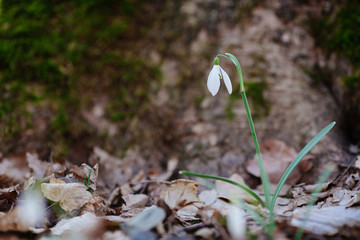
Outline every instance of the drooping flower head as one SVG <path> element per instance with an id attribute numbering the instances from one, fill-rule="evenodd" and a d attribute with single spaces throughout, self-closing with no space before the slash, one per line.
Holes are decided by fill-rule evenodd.
<path id="1" fill-rule="evenodd" d="M 230 79 L 228 75 L 219 65 L 219 58 L 217 57 L 215 57 L 214 61 L 214 65 L 208 77 L 207 84 L 208 89 L 214 97 L 216 95 L 219 90 L 220 86 L 220 79 L 224 79 L 223 80 L 227 89 L 230 95 L 232 92 L 232 85 Z"/>

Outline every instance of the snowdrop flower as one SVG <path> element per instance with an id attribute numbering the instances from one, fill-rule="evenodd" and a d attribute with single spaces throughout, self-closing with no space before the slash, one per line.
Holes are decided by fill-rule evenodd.
<path id="1" fill-rule="evenodd" d="M 219 60 L 217 56 L 214 60 L 214 65 L 208 77 L 207 84 L 208 89 L 214 97 L 216 95 L 219 90 L 220 86 L 220 79 L 224 79 L 223 80 L 227 89 L 230 95 L 232 92 L 232 85 L 230 79 L 228 75 L 219 65 Z"/>

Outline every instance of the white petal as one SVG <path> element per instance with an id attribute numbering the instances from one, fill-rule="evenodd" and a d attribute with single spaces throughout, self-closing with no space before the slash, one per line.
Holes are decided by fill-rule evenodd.
<path id="1" fill-rule="evenodd" d="M 220 66 L 218 65 L 214 65 L 208 77 L 207 84 L 208 89 L 214 97 L 216 95 L 219 90 L 220 86 L 220 82 L 219 71 Z"/>
<path id="2" fill-rule="evenodd" d="M 230 79 L 227 73 L 219 66 L 220 69 L 222 74 L 225 85 L 230 95 L 232 92 L 232 84 Z"/>

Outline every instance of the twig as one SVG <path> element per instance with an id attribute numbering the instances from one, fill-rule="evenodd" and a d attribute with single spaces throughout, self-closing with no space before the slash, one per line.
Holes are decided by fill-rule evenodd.
<path id="1" fill-rule="evenodd" d="M 185 227 L 184 228 L 185 231 L 189 233 L 195 232 L 196 231 L 202 228 L 205 228 L 214 227 L 214 224 L 210 223 L 199 223 Z"/>
<path id="2" fill-rule="evenodd" d="M 358 158 L 360 156 L 356 156 L 348 166 L 343 172 L 343 173 L 334 180 L 331 184 L 335 185 L 336 183 L 337 185 L 338 181 L 340 181 L 345 175 L 354 164 Z"/>

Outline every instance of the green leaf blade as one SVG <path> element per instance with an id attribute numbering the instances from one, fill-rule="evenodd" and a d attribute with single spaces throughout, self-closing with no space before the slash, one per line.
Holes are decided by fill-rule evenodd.
<path id="1" fill-rule="evenodd" d="M 283 186 L 291 173 L 302 159 L 319 141 L 333 128 L 336 123 L 337 122 L 333 122 L 329 124 L 318 133 L 300 152 L 289 166 L 281 178 L 277 186 L 273 195 L 270 207 L 271 212 L 272 211 L 275 205 L 276 200 Z"/>
<path id="2" fill-rule="evenodd" d="M 248 193 L 258 201 L 262 206 L 263 207 L 265 207 L 265 204 L 261 198 L 253 191 L 247 187 L 241 184 L 230 179 L 217 176 L 202 174 L 195 173 L 191 172 L 184 171 L 180 171 L 179 174 L 190 176 L 205 178 L 223 181 L 234 185 L 240 188 Z"/>

